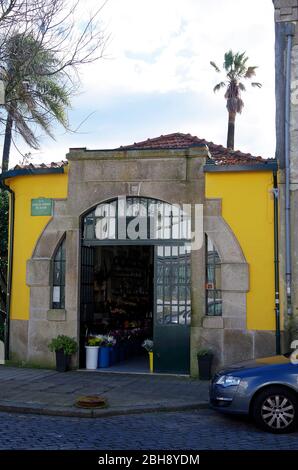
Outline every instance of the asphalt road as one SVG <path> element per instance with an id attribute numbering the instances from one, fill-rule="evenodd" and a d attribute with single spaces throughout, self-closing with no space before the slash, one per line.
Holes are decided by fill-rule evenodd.
<path id="1" fill-rule="evenodd" d="M 6 413 L 0 413 L 0 450 L 19 449 L 61 450 L 68 449 L 114 450 L 142 450 L 146 449 L 155 450 L 161 449 L 172 450 L 178 449 L 189 450 L 248 450 L 298 450 L 298 432 L 286 435 L 273 435 L 257 430 L 249 420 L 220 415 L 208 409 L 199 411 L 143 414 L 92 419 L 84 418 L 71 418 L 30 415 L 21 415 Z"/>

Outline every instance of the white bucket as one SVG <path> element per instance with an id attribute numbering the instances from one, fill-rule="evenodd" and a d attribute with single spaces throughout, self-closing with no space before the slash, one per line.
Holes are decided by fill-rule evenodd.
<path id="1" fill-rule="evenodd" d="M 98 368 L 98 362 L 99 346 L 85 346 L 86 352 L 86 369 L 90 370 L 94 370 Z"/>

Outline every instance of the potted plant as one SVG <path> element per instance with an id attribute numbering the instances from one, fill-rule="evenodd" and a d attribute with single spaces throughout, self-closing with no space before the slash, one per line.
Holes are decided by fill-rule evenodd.
<path id="1" fill-rule="evenodd" d="M 106 336 L 104 335 L 100 337 L 101 339 L 101 343 L 99 357 L 99 367 L 102 368 L 106 368 L 110 366 L 111 362 L 110 363 L 111 355 L 111 348 L 115 345 L 115 341 L 114 337 L 108 335 Z"/>
<path id="2" fill-rule="evenodd" d="M 115 337 L 111 335 L 109 335 L 107 341 L 109 349 L 109 361 L 110 365 L 113 365 L 117 363 L 117 341 Z"/>
<path id="3" fill-rule="evenodd" d="M 142 343 L 142 347 L 144 347 L 148 353 L 149 357 L 149 369 L 152 374 L 153 372 L 153 340 L 149 339 L 147 339 Z"/>
<path id="4" fill-rule="evenodd" d="M 85 347 L 86 351 L 86 369 L 90 370 L 94 370 L 98 368 L 98 363 L 99 349 L 102 342 L 101 338 L 97 337 L 88 337 L 87 340 Z"/>
<path id="5" fill-rule="evenodd" d="M 78 347 L 76 339 L 65 335 L 58 335 L 57 337 L 52 339 L 48 346 L 51 351 L 56 353 L 56 370 L 60 372 L 64 372 L 70 369 L 70 363 L 71 355 L 77 352 Z"/>
<path id="6" fill-rule="evenodd" d="M 205 348 L 201 348 L 197 353 L 198 362 L 199 378 L 202 380 L 210 380 L 211 378 L 211 371 L 213 356 L 213 352 L 209 349 Z"/>

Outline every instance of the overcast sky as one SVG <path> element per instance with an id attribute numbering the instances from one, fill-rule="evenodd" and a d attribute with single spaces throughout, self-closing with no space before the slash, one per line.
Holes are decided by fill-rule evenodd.
<path id="1" fill-rule="evenodd" d="M 35 162 L 42 161 L 57 161 L 63 159 L 69 147 L 112 148 L 169 133 L 176 132 L 190 133 L 219 144 L 226 145 L 227 114 L 223 92 L 213 93 L 213 87 L 222 77 L 213 70 L 209 62 L 213 59 L 218 65 L 222 65 L 224 52 L 231 48 L 235 51 L 246 51 L 250 65 L 259 65 L 256 80 L 263 83 L 263 89 L 258 89 L 247 86 L 247 91 L 244 95 L 245 108 L 242 114 L 237 116 L 236 125 L 235 149 L 266 157 L 274 157 L 275 146 L 274 47 L 273 0 L 109 0 L 102 13 L 102 21 L 111 37 L 106 53 L 109 58 L 83 67 L 81 77 L 82 85 L 80 95 L 75 98 L 69 116 L 71 127 L 75 128 L 89 115 L 77 134 L 66 134 L 61 128 L 56 130 L 56 142 L 44 137 L 40 151 L 31 151 Z M 13 147 L 11 164 L 15 164 L 22 158 Z M 24 153 L 30 151 L 18 138 L 17 144 Z M 85 0 L 85 4 L 92 4 L 93 0 Z"/>

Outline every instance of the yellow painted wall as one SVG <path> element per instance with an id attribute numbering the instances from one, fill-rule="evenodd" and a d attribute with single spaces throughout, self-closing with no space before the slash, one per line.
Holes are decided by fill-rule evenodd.
<path id="1" fill-rule="evenodd" d="M 226 173 L 206 173 L 206 198 L 222 198 L 223 217 L 232 229 L 240 244 L 249 265 L 250 277 L 250 289 L 247 295 L 247 329 L 273 330 L 275 326 L 274 309 L 274 236 L 273 215 L 272 176 L 271 172 L 228 172 Z M 16 192 L 15 219 L 14 255 L 12 287 L 11 319 L 29 319 L 29 289 L 26 283 L 26 263 L 31 257 L 36 243 L 41 233 L 51 217 L 31 217 L 31 199 L 40 197 L 61 198 L 67 197 L 67 172 L 63 174 L 56 174 L 25 176 L 21 176 L 5 181 Z"/>
<path id="2" fill-rule="evenodd" d="M 274 291 L 274 220 L 272 188 L 273 178 L 271 172 L 228 172 L 226 173 L 206 173 L 206 198 L 222 198 L 222 215 L 233 231 L 240 244 L 249 266 L 250 278 L 250 287 L 247 297 L 247 329 L 275 330 Z"/>
<path id="3" fill-rule="evenodd" d="M 19 176 L 6 181 L 7 183 L 15 193 L 15 220 L 14 243 L 14 251 L 12 281 L 11 312 L 11 318 L 25 320 L 29 319 L 29 299 L 30 293 L 29 288 L 26 284 L 26 261 L 31 258 L 34 248 L 39 237 L 51 217 L 45 216 L 31 216 L 31 199 L 40 197 L 51 198 L 67 198 L 67 171 L 63 174 L 51 174 L 28 176 Z"/>

